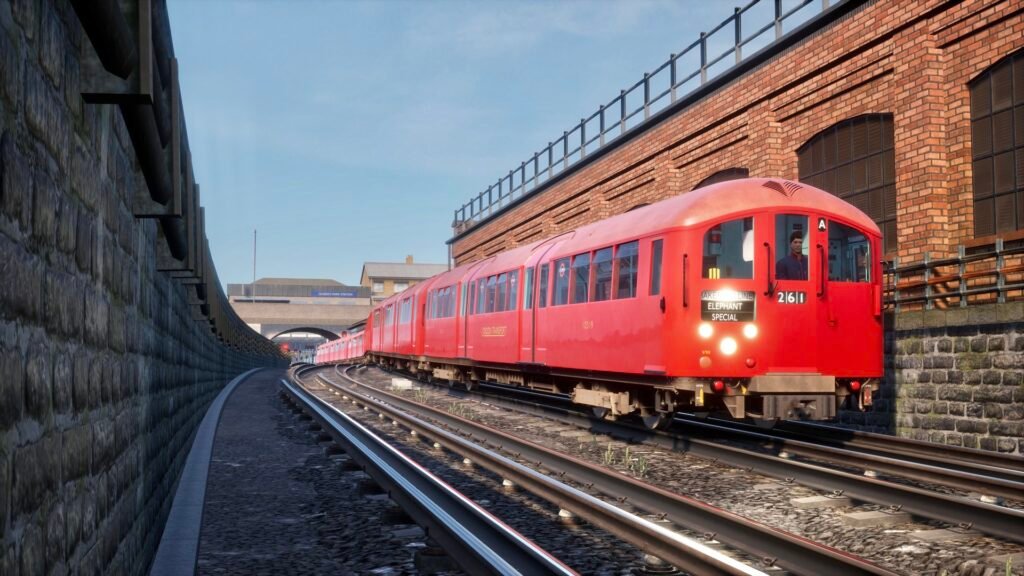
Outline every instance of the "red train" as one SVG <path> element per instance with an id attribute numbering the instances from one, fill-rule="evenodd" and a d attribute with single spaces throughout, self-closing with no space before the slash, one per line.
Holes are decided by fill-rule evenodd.
<path id="1" fill-rule="evenodd" d="M 489 381 L 569 394 L 600 416 L 639 415 L 648 426 L 659 426 L 674 410 L 727 410 L 735 417 L 827 419 L 841 402 L 863 409 L 882 374 L 882 294 L 879 229 L 867 215 L 833 195 L 801 183 L 775 179 L 750 179 L 722 182 L 441 273 L 375 306 L 366 324 L 366 353 L 370 360 L 421 375 L 467 385 Z"/>
<path id="2" fill-rule="evenodd" d="M 365 352 L 364 343 L 364 331 L 360 329 L 343 331 L 338 339 L 327 342 L 317 347 L 313 360 L 315 364 L 334 363 L 353 358 L 358 358 L 363 356 Z"/>

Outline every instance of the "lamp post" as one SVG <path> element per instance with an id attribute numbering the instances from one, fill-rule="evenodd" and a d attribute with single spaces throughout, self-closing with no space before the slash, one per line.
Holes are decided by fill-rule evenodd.
<path id="1" fill-rule="evenodd" d="M 253 268 L 252 285 L 251 296 L 253 300 L 254 304 L 256 296 L 255 293 L 256 269 L 256 249 L 257 231 L 254 227 L 253 244 Z"/>

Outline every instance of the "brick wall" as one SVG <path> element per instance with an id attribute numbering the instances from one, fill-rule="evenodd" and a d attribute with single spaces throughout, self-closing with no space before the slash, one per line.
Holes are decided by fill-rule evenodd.
<path id="1" fill-rule="evenodd" d="M 210 400 L 232 376 L 269 359 L 245 356 L 220 344 L 205 319 L 195 317 L 183 287 L 155 269 L 157 233 L 154 221 L 133 218 L 127 202 L 131 191 L 144 184 L 120 115 L 110 106 L 85 106 L 80 97 L 80 50 L 85 40 L 72 8 L 66 2 L 0 1 L 0 574 L 91 573 L 144 573 L 152 559 L 192 435 Z"/>
<path id="2" fill-rule="evenodd" d="M 746 167 L 752 176 L 798 179 L 797 150 L 815 135 L 841 121 L 865 114 L 892 113 L 894 126 L 898 236 L 896 256 L 904 263 L 920 260 L 927 252 L 933 257 L 953 256 L 957 245 L 974 237 L 971 162 L 969 81 L 998 61 L 1024 47 L 1024 3 L 1019 0 L 987 0 L 945 1 L 889 0 L 870 2 L 637 137 L 455 239 L 451 250 L 458 265 L 688 191 L 711 174 L 730 167 Z M 913 316 L 894 318 L 886 343 L 887 375 L 872 413 L 843 413 L 842 422 L 874 430 L 990 449 L 1020 450 L 1022 404 L 1019 326 L 996 318 L 1015 313 L 995 307 L 984 312 L 987 322 L 965 315 L 960 323 L 911 326 Z"/>
<path id="3" fill-rule="evenodd" d="M 688 191 L 707 176 L 728 167 L 747 167 L 753 177 L 771 176 L 798 179 L 796 150 L 821 131 L 841 121 L 868 113 L 891 113 L 894 119 L 898 234 L 898 254 L 902 262 L 918 259 L 926 252 L 946 256 L 960 242 L 973 237 L 968 82 L 991 65 L 1024 46 L 1024 5 L 1018 0 L 968 0 L 963 2 L 894 0 L 864 6 L 627 143 L 452 242 L 454 259 L 460 264 L 622 212 L 638 204 L 649 203 Z"/>

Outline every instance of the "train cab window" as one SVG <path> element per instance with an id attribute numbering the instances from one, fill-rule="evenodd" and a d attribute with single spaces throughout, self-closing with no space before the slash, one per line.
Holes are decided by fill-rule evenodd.
<path id="1" fill-rule="evenodd" d="M 548 294 L 549 277 L 550 265 L 546 264 L 541 267 L 538 292 L 538 306 L 541 308 L 545 308 L 547 304 Z"/>
<path id="2" fill-rule="evenodd" d="M 705 233 L 703 243 L 703 279 L 753 279 L 754 243 L 754 224 L 752 216 L 725 222 L 712 227 Z"/>
<path id="3" fill-rule="evenodd" d="M 506 311 L 507 307 L 508 275 L 504 273 L 498 276 L 497 281 L 497 287 L 495 305 L 495 311 L 498 312 Z"/>
<path id="4" fill-rule="evenodd" d="M 509 302 L 506 310 L 516 310 L 517 308 L 518 275 L 518 270 L 515 270 L 509 273 Z"/>
<path id="5" fill-rule="evenodd" d="M 456 284 L 456 286 L 461 286 L 460 296 L 461 296 L 460 300 L 461 302 L 459 315 L 464 316 L 466 315 L 468 295 L 467 297 L 467 291 L 464 284 Z"/>
<path id="6" fill-rule="evenodd" d="M 552 302 L 553 306 L 568 304 L 570 279 L 569 258 L 564 258 L 554 262 L 554 276 Z"/>
<path id="7" fill-rule="evenodd" d="M 868 239 L 865 235 L 853 228 L 836 222 L 828 222 L 828 254 L 829 280 L 836 282 L 870 282 L 870 244 Z"/>
<path id="8" fill-rule="evenodd" d="M 533 299 L 534 288 L 533 284 L 534 276 L 534 268 L 526 268 L 525 279 L 525 283 L 523 307 L 526 310 L 532 309 Z"/>
<path id="9" fill-rule="evenodd" d="M 638 256 L 639 240 L 617 245 L 613 269 L 613 283 L 615 287 L 615 298 L 618 299 L 635 297 L 637 292 Z"/>
<path id="10" fill-rule="evenodd" d="M 611 299 L 612 273 L 613 268 L 612 257 L 612 247 L 597 250 L 594 255 L 593 268 L 594 283 L 592 288 L 591 301 L 603 301 Z"/>
<path id="11" fill-rule="evenodd" d="M 590 253 L 584 253 L 573 257 L 572 266 L 573 271 L 572 288 L 572 303 L 586 303 L 588 298 L 588 292 L 590 273 Z"/>
<path id="12" fill-rule="evenodd" d="M 663 240 L 659 239 L 652 242 L 652 248 L 651 271 L 649 293 L 651 295 L 660 295 L 661 289 L 661 276 L 662 262 Z"/>
<path id="13" fill-rule="evenodd" d="M 781 214 L 776 216 L 775 239 L 776 252 L 775 277 L 780 280 L 807 280 L 809 268 L 809 250 L 807 234 L 808 228 L 808 217 L 803 215 Z"/>

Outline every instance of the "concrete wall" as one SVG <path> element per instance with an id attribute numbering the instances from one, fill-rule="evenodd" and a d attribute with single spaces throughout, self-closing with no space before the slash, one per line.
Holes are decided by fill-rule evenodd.
<path id="1" fill-rule="evenodd" d="M 0 1 L 0 574 L 94 573 L 137 574 L 145 572 L 154 553 L 192 434 L 211 399 L 231 377 L 250 367 L 277 360 L 244 356 L 220 344 L 206 319 L 194 317 L 183 286 L 155 270 L 157 232 L 153 221 L 133 218 L 128 202 L 129 192 L 144 184 L 120 115 L 111 106 L 86 106 L 79 97 L 83 33 L 74 12 L 66 2 Z"/>

